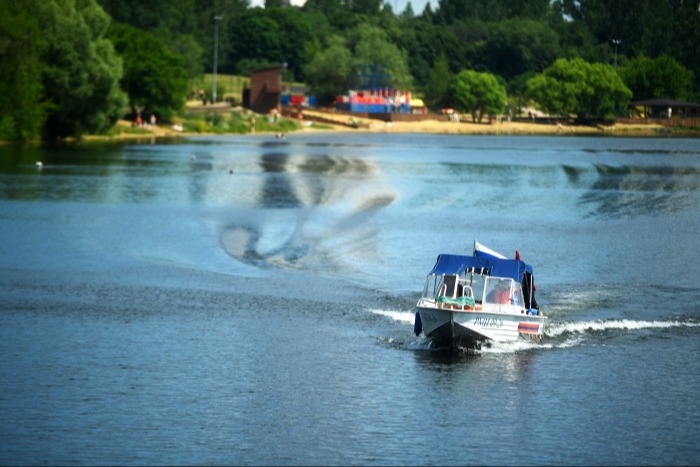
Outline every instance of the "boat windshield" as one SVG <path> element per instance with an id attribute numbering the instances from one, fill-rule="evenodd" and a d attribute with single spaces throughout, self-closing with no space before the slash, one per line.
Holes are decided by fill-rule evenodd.
<path id="1" fill-rule="evenodd" d="M 484 286 L 483 290 L 485 294 L 484 301 L 485 303 L 518 305 L 523 306 L 524 302 L 521 285 L 517 283 L 511 278 L 487 277 Z"/>
<path id="2" fill-rule="evenodd" d="M 484 294 L 484 288 L 486 280 L 489 276 L 485 276 L 476 274 L 468 274 L 463 280 L 465 285 L 469 285 L 473 291 L 474 297 L 476 303 L 482 303 Z"/>
<path id="3" fill-rule="evenodd" d="M 464 295 L 473 297 L 476 303 L 511 304 L 523 306 L 524 300 L 521 285 L 511 278 L 495 277 L 468 273 L 462 276 L 450 275 L 441 275 L 429 274 L 427 278 L 423 292 L 423 297 L 435 299 L 439 296 L 455 297 Z"/>

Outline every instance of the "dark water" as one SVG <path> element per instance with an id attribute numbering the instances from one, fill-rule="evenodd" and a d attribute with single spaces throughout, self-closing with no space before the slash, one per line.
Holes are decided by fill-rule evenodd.
<path id="1" fill-rule="evenodd" d="M 268 136 L 190 139 L 181 142 L 58 148 L 0 148 L 0 464 L 485 465 L 691 465 L 700 463 L 700 287 L 695 277 L 700 250 L 700 139 L 387 135 L 349 134 L 294 134 L 281 141 Z M 474 239 L 510 256 L 517 250 L 535 269 L 539 303 L 550 319 L 544 343 L 500 344 L 475 355 L 430 352 L 427 340 L 412 335 L 413 308 L 438 252 L 470 253 Z"/>

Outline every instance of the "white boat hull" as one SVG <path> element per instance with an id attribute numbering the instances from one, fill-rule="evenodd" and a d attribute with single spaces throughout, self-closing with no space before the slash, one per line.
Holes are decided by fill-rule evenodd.
<path id="1" fill-rule="evenodd" d="M 538 340 L 543 336 L 546 317 L 539 315 L 532 315 L 526 314 L 511 306 L 495 306 L 488 310 L 468 310 L 445 308 L 440 308 L 429 302 L 423 306 L 419 303 L 418 309 L 423 333 L 432 340 L 433 347 L 456 347 L 479 348 L 482 343 L 490 341 L 499 342 L 513 342 L 522 337 Z"/>

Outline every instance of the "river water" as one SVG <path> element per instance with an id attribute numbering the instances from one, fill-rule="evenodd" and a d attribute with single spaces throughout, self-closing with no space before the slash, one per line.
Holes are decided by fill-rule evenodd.
<path id="1" fill-rule="evenodd" d="M 700 251 L 700 139 L 672 138 L 405 135 L 323 132 L 292 134 L 281 140 L 268 135 L 199 138 L 53 148 L 0 146 L 0 464 L 441 465 L 696 465 L 700 460 L 700 286 L 693 276 Z M 497 345 L 474 354 L 431 351 L 427 339 L 413 335 L 414 306 L 438 253 L 471 253 L 474 240 L 511 257 L 517 251 L 534 267 L 538 302 L 549 319 L 544 342 Z"/>

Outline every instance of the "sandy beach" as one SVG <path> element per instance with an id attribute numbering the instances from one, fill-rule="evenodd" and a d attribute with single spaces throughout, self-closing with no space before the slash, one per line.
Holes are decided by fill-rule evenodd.
<path id="1" fill-rule="evenodd" d="M 336 114 L 324 112 L 305 110 L 301 132 L 329 131 L 390 133 L 405 134 L 409 133 L 483 135 L 491 134 L 496 135 L 602 135 L 606 134 L 615 135 L 644 136 L 649 135 L 668 134 L 670 129 L 657 124 L 620 124 L 592 126 L 580 125 L 565 125 L 554 123 L 511 122 L 505 121 L 488 123 L 456 122 L 434 119 L 411 122 L 385 122 L 367 118 L 351 117 L 346 114 Z M 167 125 L 161 125 L 149 128 L 143 133 L 133 133 L 126 131 L 126 127 L 132 126 L 129 121 L 120 121 L 119 126 L 124 127 L 125 131 L 109 137 L 91 136 L 83 137 L 87 140 L 100 139 L 118 139 L 164 137 L 179 137 L 202 135 L 202 133 L 191 133 L 178 131 Z"/>
<path id="2" fill-rule="evenodd" d="M 510 122 L 506 121 L 489 123 L 455 122 L 435 119 L 412 122 L 384 122 L 376 120 L 359 118 L 312 111 L 304 111 L 304 116 L 311 120 L 322 119 L 324 124 L 331 126 L 336 130 L 393 133 L 461 134 L 528 135 L 546 135 L 569 134 L 590 135 L 613 134 L 655 134 L 667 132 L 668 128 L 655 124 L 621 124 L 592 126 L 580 125 L 564 125 L 553 123 Z M 350 126 L 351 119 L 356 125 Z M 308 129 L 314 129 L 312 124 Z"/>

